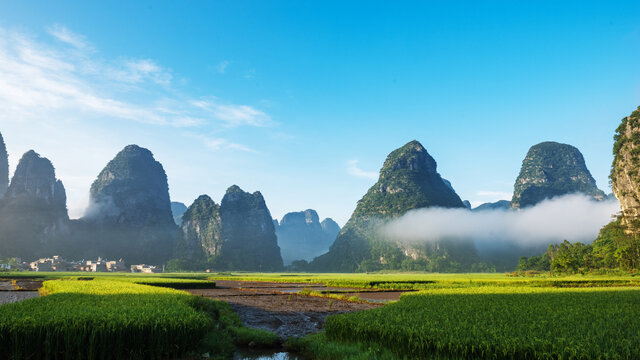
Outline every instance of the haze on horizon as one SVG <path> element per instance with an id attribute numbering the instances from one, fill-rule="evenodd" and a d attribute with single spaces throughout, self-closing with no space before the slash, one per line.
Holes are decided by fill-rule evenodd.
<path id="1" fill-rule="evenodd" d="M 6 143 L 12 173 L 23 153 L 30 149 L 51 160 L 67 190 L 70 216 L 81 216 L 88 201 L 89 186 L 106 163 L 128 143 L 150 148 L 167 172 L 172 200 L 188 204 L 204 192 L 219 202 L 227 187 L 235 183 L 247 191 L 261 191 L 274 218 L 310 207 L 344 225 L 359 199 L 374 182 L 388 152 L 417 138 L 436 160 L 441 176 L 451 181 L 457 193 L 474 204 L 511 198 L 513 184 L 529 146 L 548 140 L 576 145 L 600 188 L 607 193 L 613 133 L 620 119 L 637 107 L 640 96 L 640 3 L 631 1 L 613 4 L 591 2 L 518 4 L 504 2 L 408 5 L 326 2 L 311 3 L 242 1 L 229 3 L 194 2 L 188 7 L 178 3 L 153 1 L 100 4 L 35 2 L 0 3 L 0 130 Z"/>

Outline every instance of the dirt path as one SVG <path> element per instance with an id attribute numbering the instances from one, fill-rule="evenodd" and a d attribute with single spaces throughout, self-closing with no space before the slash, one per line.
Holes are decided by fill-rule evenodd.
<path id="1" fill-rule="evenodd" d="M 250 327 L 260 328 L 274 332 L 283 338 L 295 336 L 303 336 L 320 330 L 327 316 L 334 314 L 369 309 L 381 306 L 383 304 L 352 302 L 334 299 L 299 295 L 294 292 L 304 289 L 319 291 L 333 290 L 324 287 L 320 284 L 293 284 L 229 281 L 216 281 L 217 289 L 186 290 L 195 295 L 207 297 L 228 302 L 241 318 L 244 324 Z"/>

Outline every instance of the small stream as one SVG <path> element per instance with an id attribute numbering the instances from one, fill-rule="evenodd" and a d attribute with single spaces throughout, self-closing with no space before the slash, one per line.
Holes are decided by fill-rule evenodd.
<path id="1" fill-rule="evenodd" d="M 303 358 L 287 352 L 279 351 L 265 351 L 243 350 L 239 350 L 234 355 L 234 360 L 303 360 Z"/>

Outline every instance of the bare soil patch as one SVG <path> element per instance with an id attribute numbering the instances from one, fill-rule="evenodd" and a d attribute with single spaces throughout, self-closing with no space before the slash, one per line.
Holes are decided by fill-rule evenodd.
<path id="1" fill-rule="evenodd" d="M 216 281 L 217 289 L 186 290 L 197 296 L 203 296 L 227 302 L 238 314 L 246 326 L 268 330 L 277 334 L 283 338 L 304 336 L 320 330 L 327 316 L 334 314 L 364 310 L 381 306 L 383 304 L 355 302 L 319 297 L 299 295 L 294 293 L 303 289 L 318 291 L 325 291 L 329 289 L 319 284 L 291 284 L 256 282 L 228 281 Z"/>

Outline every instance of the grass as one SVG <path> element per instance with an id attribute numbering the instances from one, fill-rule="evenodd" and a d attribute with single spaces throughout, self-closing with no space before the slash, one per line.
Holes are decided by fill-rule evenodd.
<path id="1" fill-rule="evenodd" d="M 237 280 L 303 283 L 319 283 L 328 286 L 370 289 L 419 289 L 419 292 L 404 294 L 399 301 L 377 309 L 330 316 L 324 326 L 323 332 L 300 339 L 288 339 L 284 346 L 289 350 L 317 359 L 443 359 L 456 358 L 569 359 L 623 359 L 640 358 L 640 279 L 633 275 L 591 275 L 518 277 L 501 274 L 422 274 L 418 273 L 360 274 L 273 274 L 236 273 L 210 276 L 212 280 Z"/>
<path id="2" fill-rule="evenodd" d="M 399 301 L 378 309 L 329 317 L 325 325 L 327 339 L 335 342 L 369 344 L 389 350 L 397 357 L 426 358 L 437 356 L 450 356 L 464 358 L 571 359 L 624 359 L 637 358 L 640 354 L 640 288 L 557 288 L 488 286 L 482 287 L 439 289 L 403 295 Z"/>
<path id="3" fill-rule="evenodd" d="M 413 273 L 339 274 L 236 273 L 220 274 L 82 274 L 96 279 L 91 281 L 69 280 L 79 273 L 47 273 L 43 278 L 62 277 L 68 280 L 45 281 L 44 291 L 52 295 L 0 307 L 0 358 L 28 358 L 30 353 L 17 353 L 17 348 L 54 354 L 49 358 L 64 358 L 54 348 L 77 349 L 68 357 L 100 358 L 89 354 L 104 354 L 104 343 L 116 343 L 113 353 L 126 358 L 158 358 L 179 354 L 208 354 L 215 358 L 229 358 L 236 346 L 276 348 L 281 340 L 268 332 L 243 327 L 238 317 L 227 304 L 194 297 L 180 291 L 156 286 L 209 286 L 216 280 L 240 280 L 288 283 L 318 283 L 341 288 L 421 290 L 403 296 L 398 301 L 377 309 L 330 316 L 323 332 L 300 339 L 288 339 L 285 348 L 318 359 L 479 358 L 558 359 L 615 359 L 640 358 L 640 278 L 633 275 L 590 275 L 521 277 L 502 274 L 435 274 Z M 195 330 L 189 330 L 190 338 L 176 330 L 168 337 L 153 330 L 153 324 L 171 327 L 173 318 L 185 319 Z M 88 320 L 97 314 L 114 328 L 96 326 Z M 11 338 L 6 335 L 13 322 L 22 335 Z M 153 336 L 137 335 L 143 327 L 147 323 Z M 302 291 L 302 295 L 327 296 L 324 292 Z M 28 304 L 58 296 L 60 301 L 49 300 L 36 306 Z M 97 328 L 101 335 L 92 340 L 87 334 Z M 206 323 L 203 329 L 197 327 L 200 315 Z M 135 338 L 135 346 L 126 345 L 130 338 Z M 343 301 L 341 294 L 327 294 Z M 80 349 L 80 342 L 87 342 L 87 349 Z M 59 313 L 46 320 L 48 312 Z M 49 339 L 41 337 L 52 332 Z M 166 296 L 170 303 L 160 300 Z M 49 321 L 58 325 L 48 327 Z"/>
<path id="4" fill-rule="evenodd" d="M 227 359 L 231 357 L 237 346 L 250 345 L 257 347 L 269 347 L 279 343 L 279 337 L 266 331 L 249 329 L 243 326 L 239 317 L 226 303 L 193 296 L 185 292 L 164 287 L 141 285 L 136 277 L 123 278 L 110 276 L 91 280 L 61 279 L 44 281 L 41 293 L 46 296 L 0 306 L 0 359 L 117 359 L 122 358 L 153 359 L 183 357 L 197 358 L 206 353 L 212 358 Z M 171 279 L 144 277 L 144 281 L 161 285 L 185 283 L 179 279 L 174 283 Z"/>
<path id="5" fill-rule="evenodd" d="M 193 306 L 194 297 L 181 291 L 109 280 L 79 281 L 75 280 L 44 281 L 42 290 L 47 296 L 0 306 L 0 357 L 9 359 L 56 358 L 68 359 L 77 358 L 95 359 L 110 358 L 163 358 L 179 355 L 197 347 L 204 336 L 212 325 L 212 321 L 205 313 L 197 311 Z"/>

